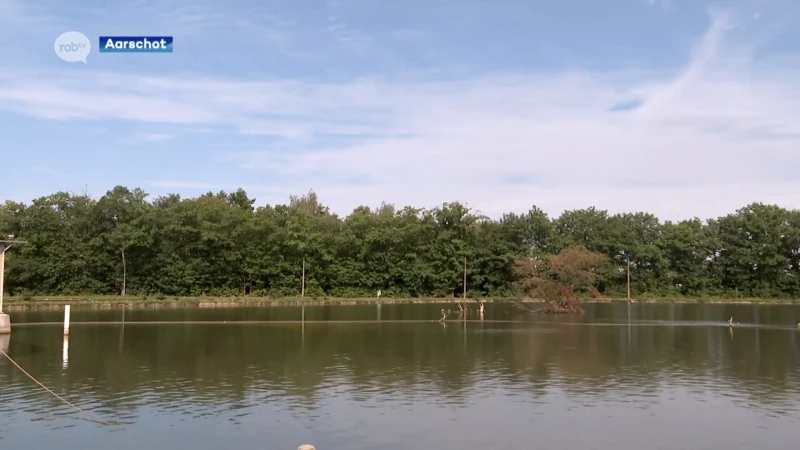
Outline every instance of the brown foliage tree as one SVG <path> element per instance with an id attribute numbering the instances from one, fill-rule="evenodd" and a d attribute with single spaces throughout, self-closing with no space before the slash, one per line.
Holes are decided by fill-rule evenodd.
<path id="1" fill-rule="evenodd" d="M 515 261 L 514 272 L 517 278 L 516 286 L 526 297 L 539 298 L 547 302 L 548 306 L 538 311 L 544 313 L 578 313 L 583 311 L 580 305 L 579 292 L 597 293 L 596 286 L 600 280 L 602 271 L 609 261 L 607 256 L 596 252 L 592 252 L 581 246 L 573 246 L 563 250 L 558 254 L 543 258 L 522 257 Z"/>

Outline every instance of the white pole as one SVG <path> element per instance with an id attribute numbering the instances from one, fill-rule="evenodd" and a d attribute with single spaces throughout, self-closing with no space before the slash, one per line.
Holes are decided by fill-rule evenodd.
<path id="1" fill-rule="evenodd" d="M 70 305 L 66 305 L 65 307 L 64 322 L 64 334 L 65 336 L 69 335 L 70 315 Z"/>
<path id="2" fill-rule="evenodd" d="M 65 369 L 68 367 L 68 363 L 69 343 L 69 336 L 65 334 L 63 338 L 62 357 L 62 368 Z"/>

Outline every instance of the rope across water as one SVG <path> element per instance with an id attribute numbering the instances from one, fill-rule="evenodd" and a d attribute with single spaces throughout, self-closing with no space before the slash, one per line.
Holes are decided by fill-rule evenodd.
<path id="1" fill-rule="evenodd" d="M 33 381 L 39 386 L 46 391 L 64 403 L 71 407 L 75 410 L 80 413 L 88 413 L 88 411 L 82 409 L 73 404 L 56 393 L 47 387 L 39 381 L 29 373 L 10 356 L 4 351 L 0 348 L 0 352 L 4 356 L 16 367 L 29 378 Z M 101 420 L 93 421 L 105 425 L 109 425 L 111 424 Z"/>

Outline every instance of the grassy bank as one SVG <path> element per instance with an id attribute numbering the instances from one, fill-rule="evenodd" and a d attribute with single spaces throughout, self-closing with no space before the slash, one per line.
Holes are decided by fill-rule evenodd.
<path id="1" fill-rule="evenodd" d="M 168 307 L 173 308 L 190 307 L 276 306 L 311 305 L 351 305 L 380 303 L 387 304 L 397 303 L 414 304 L 459 302 L 463 300 L 456 298 L 354 298 L 332 298 L 290 297 L 282 298 L 260 297 L 148 297 L 132 296 L 55 296 L 9 297 L 5 299 L 5 310 L 43 309 L 58 308 L 68 304 L 77 307 L 113 308 L 120 307 Z M 797 300 L 788 299 L 734 298 L 713 297 L 703 298 L 674 298 L 640 297 L 632 300 L 639 303 L 692 303 L 715 304 L 796 304 Z M 625 298 L 604 298 L 602 299 L 586 299 L 587 302 L 626 302 Z M 486 302 L 507 302 L 520 301 L 515 298 L 481 298 Z M 542 301 L 533 299 L 525 299 L 526 302 L 536 303 Z M 474 302 L 475 298 L 466 300 Z"/>

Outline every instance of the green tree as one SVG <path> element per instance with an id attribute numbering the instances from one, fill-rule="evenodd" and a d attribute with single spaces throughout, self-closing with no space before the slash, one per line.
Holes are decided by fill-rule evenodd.
<path id="1" fill-rule="evenodd" d="M 127 291 L 128 277 L 129 251 L 149 244 L 149 235 L 145 231 L 140 221 L 147 210 L 146 193 L 138 188 L 132 191 L 122 186 L 116 186 L 98 200 L 95 210 L 99 216 L 96 220 L 100 235 L 106 245 L 113 249 L 112 253 L 116 253 L 120 256 L 121 274 L 121 279 L 119 287 L 120 295 L 125 296 Z"/>
<path id="2" fill-rule="evenodd" d="M 290 197 L 288 203 L 255 207 L 256 202 L 244 191 L 207 193 L 192 199 L 170 194 L 152 199 L 142 190 L 116 186 L 98 199 L 59 191 L 26 204 L 8 201 L 0 206 L 0 232 L 27 240 L 8 261 L 7 288 L 11 294 L 265 295 L 291 296 L 300 294 L 303 261 L 306 269 L 305 293 L 311 296 L 373 296 L 380 289 L 384 296 L 447 297 L 463 295 L 466 259 L 467 293 L 471 296 L 514 296 L 522 293 L 514 263 L 529 257 L 537 261 L 558 261 L 563 252 L 580 247 L 605 256 L 606 265 L 596 271 L 598 285 L 575 290 L 582 295 L 624 296 L 629 262 L 634 295 L 800 297 L 800 212 L 757 202 L 718 219 L 665 222 L 646 212 L 609 215 L 607 211 L 591 208 L 565 212 L 554 219 L 535 206 L 523 214 L 509 213 L 494 221 L 455 201 L 430 209 L 382 204 L 373 209 L 362 205 L 343 218 L 331 212 L 313 192 Z"/>

